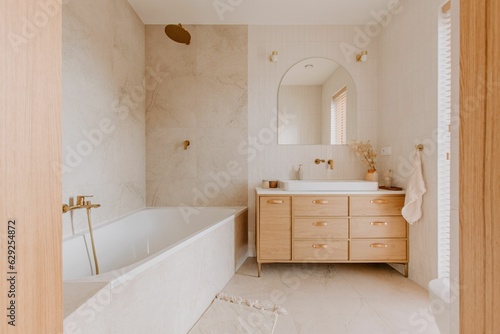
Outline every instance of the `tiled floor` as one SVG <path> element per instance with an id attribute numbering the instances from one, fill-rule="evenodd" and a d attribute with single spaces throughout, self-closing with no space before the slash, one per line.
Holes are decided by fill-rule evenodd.
<path id="1" fill-rule="evenodd" d="M 427 291 L 385 264 L 263 264 L 262 277 L 258 278 L 255 258 L 249 258 L 230 281 L 223 290 L 224 293 L 262 301 L 267 301 L 284 307 L 289 313 L 285 316 L 280 314 L 274 334 L 341 334 L 345 333 L 364 334 L 439 334 L 430 311 Z"/>

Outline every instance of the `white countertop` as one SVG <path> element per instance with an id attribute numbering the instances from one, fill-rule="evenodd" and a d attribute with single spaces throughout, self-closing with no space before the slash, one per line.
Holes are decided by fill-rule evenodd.
<path id="1" fill-rule="evenodd" d="M 256 187 L 256 193 L 259 195 L 276 195 L 274 196 L 283 195 L 344 195 L 398 195 L 405 194 L 405 190 L 398 191 L 382 190 L 380 189 L 376 191 L 286 191 L 279 188 L 274 188 L 264 189 L 260 187 Z"/>

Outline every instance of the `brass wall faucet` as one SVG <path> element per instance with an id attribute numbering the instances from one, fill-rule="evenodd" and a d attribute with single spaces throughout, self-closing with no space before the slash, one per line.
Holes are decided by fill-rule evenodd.
<path id="1" fill-rule="evenodd" d="M 98 204 L 92 204 L 91 201 L 86 201 L 86 197 L 94 197 L 91 195 L 86 195 L 84 196 L 77 196 L 76 205 L 73 205 L 63 204 L 62 209 L 63 213 L 64 213 L 77 209 L 81 209 L 86 208 L 84 209 L 98 208 L 102 205 Z"/>
<path id="2" fill-rule="evenodd" d="M 327 162 L 329 166 L 329 167 L 332 171 L 334 168 L 334 161 L 331 159 L 327 161 Z M 314 160 L 315 164 L 325 163 L 326 161 L 325 159 L 320 159 L 318 158 Z"/>
<path id="3" fill-rule="evenodd" d="M 331 170 L 335 169 L 334 168 L 334 162 L 331 158 L 330 160 L 327 161 L 329 162 L 327 162 Z"/>

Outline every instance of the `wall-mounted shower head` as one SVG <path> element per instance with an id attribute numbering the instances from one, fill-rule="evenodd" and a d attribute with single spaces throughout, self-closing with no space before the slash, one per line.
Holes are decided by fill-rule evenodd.
<path id="1" fill-rule="evenodd" d="M 181 24 L 179 23 L 178 25 L 170 24 L 165 27 L 165 32 L 167 36 L 171 39 L 176 42 L 181 43 L 188 45 L 190 44 L 191 36 L 189 32 L 183 28 Z"/>

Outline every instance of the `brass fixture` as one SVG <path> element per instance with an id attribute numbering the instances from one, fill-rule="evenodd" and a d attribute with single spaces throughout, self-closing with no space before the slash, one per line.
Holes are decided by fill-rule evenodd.
<path id="1" fill-rule="evenodd" d="M 183 144 L 184 146 L 184 150 L 188 150 L 187 149 L 190 145 L 190 141 L 188 140 L 184 140 Z"/>
<path id="2" fill-rule="evenodd" d="M 168 37 L 174 41 L 180 43 L 184 44 L 189 45 L 191 40 L 191 36 L 189 32 L 183 28 L 181 24 L 179 23 L 178 25 L 172 24 L 167 25 L 165 28 L 165 32 Z"/>
<path id="3" fill-rule="evenodd" d="M 315 159 L 314 163 L 315 161 L 315 165 L 316 164 L 324 163 L 325 161 L 326 160 L 322 159 L 316 158 L 318 159 Z"/>
<path id="4" fill-rule="evenodd" d="M 273 62 L 277 62 L 278 60 L 278 52 L 276 51 L 272 51 L 272 53 L 270 57 L 270 60 Z"/>
<path id="5" fill-rule="evenodd" d="M 327 161 L 329 162 L 327 162 L 331 170 L 335 169 L 334 168 L 334 162 L 331 158 L 330 160 Z"/>
<path id="6" fill-rule="evenodd" d="M 85 201 L 86 197 L 94 197 L 91 195 L 87 195 L 83 196 L 77 196 L 76 205 L 73 205 L 63 204 L 62 208 L 62 212 L 64 213 L 77 209 L 81 209 L 85 208 L 86 209 L 94 208 L 98 208 L 102 205 L 98 204 L 92 204 L 91 201 Z"/>
<path id="7" fill-rule="evenodd" d="M 362 51 L 361 53 L 356 56 L 356 61 L 359 62 L 366 62 L 367 58 L 367 51 Z"/>
<path id="8" fill-rule="evenodd" d="M 96 252 L 94 239 L 93 234 L 91 219 L 91 207 L 89 206 L 90 207 L 86 207 L 88 222 L 89 232 L 91 240 L 91 244 L 93 253 L 95 267 L 96 271 L 96 275 L 98 275 L 100 274 L 98 261 Z"/>
<path id="9" fill-rule="evenodd" d="M 419 144 L 415 146 L 417 150 L 422 151 L 423 151 L 424 147 L 422 144 Z"/>
<path id="10" fill-rule="evenodd" d="M 102 205 L 98 204 L 92 204 L 91 201 L 86 201 L 86 197 L 94 197 L 91 195 L 84 195 L 82 196 L 77 196 L 76 205 L 71 205 L 72 198 L 70 201 L 70 205 L 66 204 L 63 204 L 62 209 L 63 213 L 65 213 L 76 209 L 85 208 L 87 214 L 89 231 L 94 260 L 95 267 L 95 271 L 96 275 L 99 275 L 99 266 L 96 252 L 95 247 L 92 225 L 91 220 L 91 208 L 98 208 Z"/>

